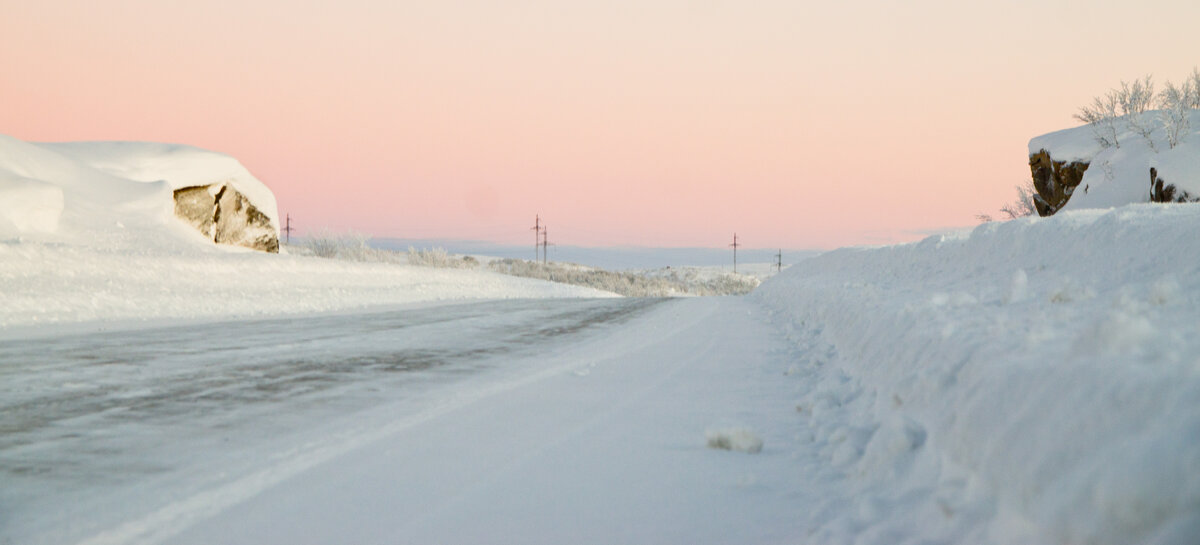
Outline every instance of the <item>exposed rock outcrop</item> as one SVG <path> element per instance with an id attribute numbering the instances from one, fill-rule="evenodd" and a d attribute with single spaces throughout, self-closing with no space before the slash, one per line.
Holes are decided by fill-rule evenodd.
<path id="1" fill-rule="evenodd" d="M 216 243 L 240 246 L 256 250 L 274 253 L 279 252 L 279 242 L 276 230 L 269 217 L 258 209 L 241 193 L 227 182 L 207 185 L 178 188 L 174 192 L 175 214 Z"/>
<path id="2" fill-rule="evenodd" d="M 1034 206 L 1039 215 L 1046 216 L 1069 210 L 1104 209 L 1139 203 L 1177 203 L 1200 202 L 1200 108 L 1186 112 L 1187 120 L 1177 138 L 1168 138 L 1164 123 L 1167 112 L 1152 110 L 1137 115 L 1131 114 L 1115 120 L 1116 138 L 1120 145 L 1108 145 L 1097 138 L 1094 126 L 1084 125 L 1040 135 L 1030 140 L 1027 150 L 1035 193 Z M 1147 186 L 1147 172 L 1151 176 Z"/>
<path id="3" fill-rule="evenodd" d="M 1171 203 L 1200 202 L 1200 197 L 1194 197 L 1185 190 L 1178 189 L 1175 185 L 1165 182 L 1159 175 L 1157 168 L 1152 167 L 1149 171 L 1150 172 L 1151 194 L 1151 202 L 1164 203 Z"/>
<path id="4" fill-rule="evenodd" d="M 1042 149 L 1030 156 L 1029 161 L 1034 187 L 1037 193 L 1033 200 L 1039 216 L 1051 216 L 1066 204 L 1082 180 L 1090 163 L 1081 161 L 1055 161 L 1047 150 Z"/>

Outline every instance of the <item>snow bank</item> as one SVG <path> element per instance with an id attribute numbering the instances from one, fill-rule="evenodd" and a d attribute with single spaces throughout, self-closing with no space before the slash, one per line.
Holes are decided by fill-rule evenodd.
<path id="1" fill-rule="evenodd" d="M 752 296 L 772 309 L 802 350 L 790 371 L 802 393 L 797 408 L 829 463 L 861 479 L 861 486 L 885 503 L 860 506 L 862 518 L 877 520 L 868 532 L 837 515 L 815 536 L 822 542 L 891 543 L 911 534 L 948 542 L 1099 543 L 1188 542 L 1187 531 L 1200 525 L 1200 236 L 1200 205 L 1143 205 L 981 225 L 968 234 L 930 237 L 918 243 L 871 249 L 841 249 L 799 263 L 762 285 Z"/>
<path id="2" fill-rule="evenodd" d="M 528 297 L 612 296 L 595 290 L 567 287 L 479 272 L 432 271 L 394 265 L 338 262 L 300 256 L 256 255 L 239 248 L 214 246 L 212 238 L 176 217 L 173 190 L 198 184 L 231 184 L 272 220 L 268 230 L 279 231 L 273 194 L 232 157 L 186 146 L 164 144 L 104 142 L 35 144 L 0 135 L 0 331 L 89 322 L 220 319 L 347 310 L 434 300 Z"/>
<path id="3" fill-rule="evenodd" d="M 0 172 L 0 236 L 8 237 L 17 236 L 23 233 L 52 233 L 57 229 L 64 205 L 63 190 L 51 184 Z"/>
<path id="4" fill-rule="evenodd" d="M 172 190 L 224 182 L 233 186 L 244 195 L 271 220 L 278 234 L 279 223 L 276 200 L 269 188 L 255 177 L 236 159 L 228 155 L 185 145 L 141 142 L 68 142 L 39 144 L 45 148 L 76 159 L 93 168 L 120 178 L 143 182 L 165 181 Z"/>
<path id="5" fill-rule="evenodd" d="M 1194 199 L 1200 197 L 1200 109 L 1189 113 L 1190 129 L 1182 136 L 1177 146 L 1170 147 L 1160 119 L 1161 111 L 1151 111 L 1141 114 L 1142 124 L 1151 128 L 1150 140 L 1131 130 L 1123 119 L 1117 119 L 1119 147 L 1101 148 L 1090 125 L 1058 131 L 1033 138 L 1028 146 L 1030 156 L 1045 149 L 1055 161 L 1089 163 L 1088 168 L 1063 210 L 1073 210 L 1114 207 L 1132 203 L 1151 202 L 1150 168 L 1155 168 L 1158 176 L 1181 191 L 1185 191 Z"/>
<path id="6" fill-rule="evenodd" d="M 33 235 L 60 234 L 54 239 L 60 241 L 74 233 L 84 237 L 94 235 L 97 229 L 111 229 L 117 219 L 133 215 L 159 223 L 169 216 L 172 204 L 170 191 L 163 182 L 144 183 L 117 177 L 90 167 L 73 158 L 38 145 L 0 135 L 0 209 L 0 235 L 8 238 Z M 67 223 L 66 231 L 59 231 L 63 220 Z"/>

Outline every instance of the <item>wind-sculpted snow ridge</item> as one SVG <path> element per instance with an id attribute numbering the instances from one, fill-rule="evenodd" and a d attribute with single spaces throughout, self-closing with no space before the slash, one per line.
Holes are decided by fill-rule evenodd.
<path id="1" fill-rule="evenodd" d="M 802 391 L 797 408 L 827 462 L 858 479 L 860 505 L 830 504 L 813 510 L 819 529 L 813 543 L 898 543 L 919 537 L 927 543 L 1193 543 L 1200 532 L 1200 253 L 1200 205 L 1132 205 L 1116 209 L 1067 212 L 1054 216 L 985 224 L 958 236 L 933 236 L 918 243 L 870 249 L 840 249 L 800 263 L 762 285 L 751 297 L 770 307 L 805 355 L 788 373 Z"/>

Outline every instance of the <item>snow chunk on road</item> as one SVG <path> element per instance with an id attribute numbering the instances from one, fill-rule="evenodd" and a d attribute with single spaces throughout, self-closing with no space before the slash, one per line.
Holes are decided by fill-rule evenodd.
<path id="1" fill-rule="evenodd" d="M 759 453 L 764 445 L 762 439 L 749 429 L 742 427 L 726 427 L 724 428 L 710 428 L 705 432 L 708 448 L 727 450 L 749 453 Z"/>

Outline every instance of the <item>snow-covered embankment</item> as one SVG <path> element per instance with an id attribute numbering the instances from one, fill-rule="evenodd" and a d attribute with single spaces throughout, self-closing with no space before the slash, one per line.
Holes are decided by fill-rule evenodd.
<path id="1" fill-rule="evenodd" d="M 129 321 L 141 325 L 161 325 L 170 320 L 217 320 L 355 310 L 428 301 L 493 298 L 600 297 L 613 294 L 478 271 L 454 271 L 373 263 L 349 263 L 311 257 L 252 253 L 264 236 L 277 246 L 278 220 L 274 194 L 232 157 L 187 146 L 149 143 L 107 142 L 36 144 L 0 135 L 0 336 L 23 337 L 59 326 L 115 327 L 114 321 Z M 176 192 L 196 190 L 188 205 L 181 207 Z M 231 218 L 239 215 L 258 219 L 239 226 Z M 190 214 L 200 210 L 200 225 Z"/>
<path id="2" fill-rule="evenodd" d="M 809 420 L 815 442 L 834 466 L 860 478 L 860 511 L 871 524 L 855 528 L 854 517 L 836 517 L 817 534 L 826 540 L 880 542 L 912 533 L 963 542 L 1184 543 L 1200 533 L 1200 280 L 1200 206 L 1133 205 L 1113 210 L 1093 210 L 983 225 L 961 236 L 935 236 L 914 244 L 868 249 L 841 249 L 801 263 L 761 286 L 753 296 L 773 309 L 807 356 L 791 370 L 804 393 L 797 409 Z"/>

